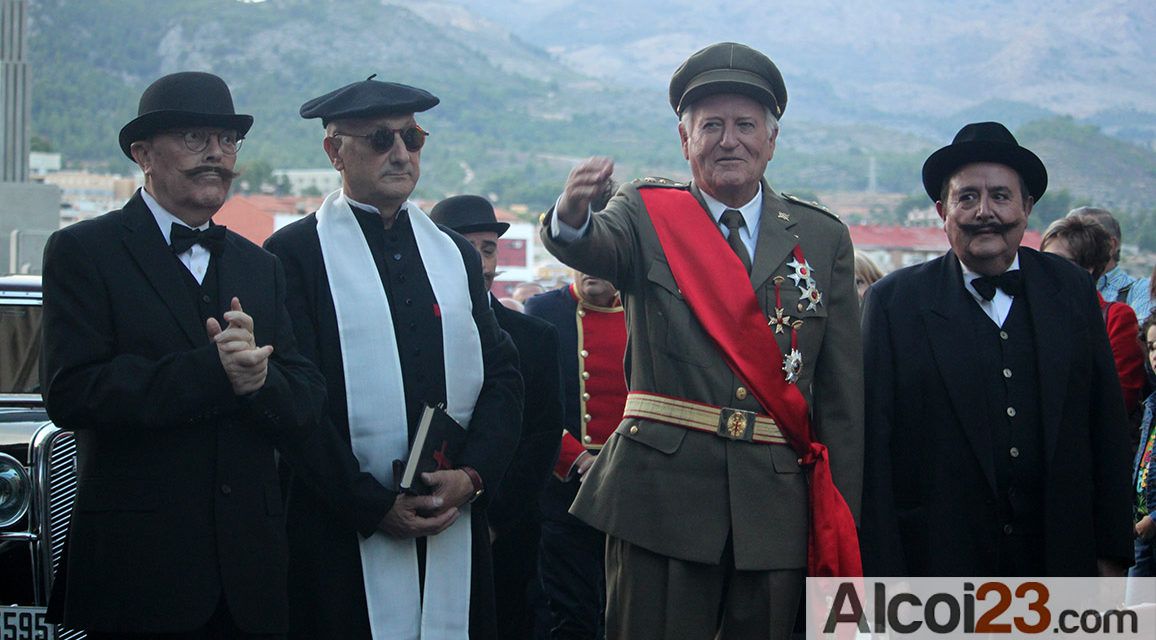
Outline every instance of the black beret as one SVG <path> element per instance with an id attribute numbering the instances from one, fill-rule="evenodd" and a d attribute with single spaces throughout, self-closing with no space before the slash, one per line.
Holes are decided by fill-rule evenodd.
<path id="1" fill-rule="evenodd" d="M 951 144 L 936 151 L 926 161 L 921 172 L 925 189 L 932 201 L 938 201 L 944 183 L 961 167 L 968 164 L 983 162 L 1002 164 L 1013 169 L 1022 177 L 1029 193 L 1037 202 L 1045 192 L 1048 181 L 1046 168 L 1038 156 L 1029 150 L 1019 145 L 1012 133 L 1001 123 L 992 122 L 966 124 L 956 135 Z"/>
<path id="2" fill-rule="evenodd" d="M 409 114 L 425 111 L 437 105 L 441 101 L 425 90 L 403 84 L 373 80 L 376 74 L 363 81 L 355 82 L 304 103 L 299 112 L 303 119 L 321 118 L 323 126 L 334 120 L 392 114 Z"/>
<path id="3" fill-rule="evenodd" d="M 443 200 L 434 206 L 430 214 L 431 220 L 462 234 L 481 231 L 495 231 L 500 237 L 510 227 L 509 223 L 497 221 L 495 212 L 491 203 L 485 198 L 475 195 L 458 195 Z"/>
<path id="4" fill-rule="evenodd" d="M 762 53 L 742 44 L 726 42 L 711 45 L 691 55 L 674 73 L 670 81 L 669 94 L 670 105 L 680 117 L 686 107 L 702 97 L 722 93 L 734 93 L 747 96 L 769 107 L 776 118 L 781 118 L 787 103 L 787 94 L 782 75 L 772 61 Z"/>

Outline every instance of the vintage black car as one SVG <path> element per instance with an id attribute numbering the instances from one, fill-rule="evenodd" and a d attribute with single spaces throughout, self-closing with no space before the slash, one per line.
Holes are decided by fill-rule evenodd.
<path id="1" fill-rule="evenodd" d="M 81 638 L 83 634 L 55 629 L 44 621 L 44 611 L 67 534 L 76 489 L 75 448 L 74 436 L 53 426 L 46 415 L 40 393 L 39 368 L 41 320 L 41 284 L 38 276 L 0 276 L 0 640 L 40 640 Z"/>

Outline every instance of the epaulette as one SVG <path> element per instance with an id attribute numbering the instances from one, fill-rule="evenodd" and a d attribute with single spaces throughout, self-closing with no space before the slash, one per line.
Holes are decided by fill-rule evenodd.
<path id="1" fill-rule="evenodd" d="M 676 181 L 661 177 L 644 177 L 646 178 L 635 179 L 632 183 L 636 188 L 641 187 L 657 187 L 680 188 L 684 189 L 689 188 L 689 183 L 681 182 Z"/>
<path id="2" fill-rule="evenodd" d="M 831 211 L 821 204 L 813 201 L 807 201 L 788 193 L 781 193 L 780 195 L 784 198 L 792 202 L 818 211 L 836 220 L 842 221 L 837 214 Z"/>

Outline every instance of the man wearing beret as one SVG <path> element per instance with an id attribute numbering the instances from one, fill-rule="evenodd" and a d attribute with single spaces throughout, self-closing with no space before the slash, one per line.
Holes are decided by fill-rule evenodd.
<path id="1" fill-rule="evenodd" d="M 390 492 L 383 534 L 366 537 L 334 516 L 314 495 L 296 490 L 309 478 L 292 476 L 289 502 L 291 634 L 301 638 L 490 638 L 495 628 L 488 528 L 484 509 L 492 489 L 498 485 L 517 446 L 523 393 L 514 346 L 498 326 L 489 305 L 478 254 L 464 238 L 433 223 L 409 198 L 419 178 L 421 150 L 428 134 L 413 116 L 438 104 L 438 99 L 424 90 L 369 78 L 305 102 L 300 111 L 303 118 L 320 118 L 325 129 L 323 148 L 342 179 L 342 188 L 330 194 L 318 211 L 274 234 L 265 245 L 285 264 L 290 313 L 303 353 L 319 365 L 327 381 L 329 403 L 325 425 L 350 443 L 363 469 L 390 487 L 398 488 L 392 461 L 406 458 L 424 406 L 442 405 L 468 432 L 450 467 L 422 476 L 435 491 L 429 495 Z"/>
<path id="2" fill-rule="evenodd" d="M 318 427 L 326 390 L 318 369 L 298 352 L 285 303 L 285 278 L 276 258 L 210 220 L 227 197 L 239 148 L 254 119 L 235 112 L 229 88 L 218 76 L 199 72 L 181 72 L 159 78 L 141 96 L 138 115 L 120 131 L 120 149 L 142 169 L 146 183 L 122 209 L 57 231 L 45 246 L 43 394 L 49 415 L 58 426 L 76 432 L 79 479 L 66 559 L 54 586 L 51 615 L 95 638 L 262 638 L 283 636 L 287 629 L 287 546 L 284 514 L 274 450 L 312 479 L 308 486 L 340 517 L 365 531 L 373 531 L 384 514 L 385 489 L 359 470 L 349 447 Z"/>
<path id="3" fill-rule="evenodd" d="M 487 510 L 490 528 L 499 637 L 505 640 L 532 639 L 535 622 L 529 594 L 537 579 L 538 547 L 541 526 L 539 506 L 543 485 L 558 454 L 558 433 L 562 430 L 563 416 L 557 330 L 549 323 L 507 308 L 490 293 L 489 302 L 499 326 L 508 333 L 518 351 L 520 372 L 525 384 L 525 400 L 519 430 L 520 436 L 516 451 L 507 473 L 495 491 Z M 492 288 L 499 262 L 499 239 L 509 228 L 509 223 L 497 221 L 492 203 L 478 195 L 457 195 L 439 202 L 431 211 L 430 218 L 436 223 L 459 233 L 471 243 L 480 254 L 487 292 Z"/>
<path id="4" fill-rule="evenodd" d="M 741 44 L 719 42 L 694 54 L 674 73 L 670 85 L 671 105 L 680 118 L 679 134 L 693 178 L 689 185 L 651 178 L 622 187 L 603 212 L 591 215 L 589 203 L 613 169 L 609 159 L 590 159 L 573 169 L 555 208 L 545 216 L 542 235 L 548 249 L 571 267 L 611 281 L 622 293 L 630 336 L 627 354 L 629 389 L 624 418 L 587 475 L 570 512 L 607 534 L 607 638 L 785 638 L 791 633 L 805 575 L 857 575 L 860 571 L 853 515 L 859 502 L 862 443 L 862 370 L 852 246 L 847 228 L 830 212 L 773 191 L 762 176 L 774 150 L 788 95 L 778 69 L 765 55 Z"/>
<path id="5" fill-rule="evenodd" d="M 939 212 L 951 249 L 944 257 L 898 271 L 871 285 L 864 308 L 867 425 L 862 536 L 864 568 L 872 576 L 1121 576 L 1132 558 L 1127 421 L 1107 334 L 1094 287 L 1087 273 L 1064 259 L 1020 246 L 1031 210 L 1048 186 L 1043 162 L 998 122 L 981 122 L 963 126 L 951 144 L 933 153 L 923 166 L 923 186 Z"/>

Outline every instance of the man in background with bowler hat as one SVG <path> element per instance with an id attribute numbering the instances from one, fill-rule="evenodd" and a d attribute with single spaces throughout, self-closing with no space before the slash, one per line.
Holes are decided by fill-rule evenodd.
<path id="1" fill-rule="evenodd" d="M 950 144 L 933 153 L 923 165 L 923 184 L 943 222 L 951 250 L 942 257 L 894 273 L 875 283 L 867 293 L 863 317 L 867 379 L 867 445 L 861 534 L 865 571 L 878 576 L 1122 576 L 1132 557 L 1127 418 L 1100 307 L 1089 275 L 1065 259 L 1020 246 L 1030 213 L 1047 188 L 1047 172 L 1040 158 L 1019 144 L 1002 123 L 984 122 L 965 125 Z"/>
<path id="2" fill-rule="evenodd" d="M 612 173 L 612 161 L 595 157 L 573 169 L 555 208 L 544 217 L 542 235 L 548 249 L 569 266 L 611 282 L 622 294 L 630 337 L 626 359 L 630 390 L 622 421 L 586 474 L 570 512 L 607 535 L 607 638 L 786 638 L 792 630 L 805 575 L 855 575 L 860 571 L 853 513 L 857 510 L 861 467 L 862 369 L 852 246 L 847 228 L 829 211 L 773 191 L 762 176 L 773 155 L 788 95 L 780 72 L 767 56 L 742 44 L 718 43 L 693 54 L 671 77 L 670 104 L 680 118 L 679 135 L 693 178 L 689 185 L 653 178 L 623 186 L 602 212 L 591 214 L 589 203 Z"/>
<path id="3" fill-rule="evenodd" d="M 199 72 L 181 72 L 159 78 L 142 94 L 137 117 L 120 130 L 120 148 L 144 172 L 145 184 L 122 209 L 57 231 L 47 242 L 44 263 L 44 395 L 47 411 L 57 426 L 77 433 L 78 490 L 65 561 L 53 589 L 52 614 L 68 627 L 88 630 L 88 638 L 262 638 L 283 636 L 287 627 L 285 523 L 274 450 L 314 479 L 308 489 L 324 496 L 331 508 L 369 532 L 381 521 L 384 489 L 359 470 L 349 448 L 316 426 L 326 394 L 319 370 L 298 353 L 285 304 L 285 280 L 277 259 L 211 219 L 227 197 L 239 148 L 254 119 L 235 112 L 229 88 L 218 76 Z"/>
<path id="4" fill-rule="evenodd" d="M 406 458 L 424 406 L 440 405 L 468 430 L 464 447 L 452 458 L 452 467 L 422 476 L 434 490 L 430 496 L 391 491 L 384 526 L 387 535 L 361 536 L 309 493 L 296 490 L 310 479 L 293 474 L 289 500 L 291 634 L 301 638 L 423 638 L 496 637 L 486 506 L 517 447 L 523 394 L 515 349 L 491 312 L 478 253 L 462 236 L 437 226 L 409 198 L 420 176 L 421 151 L 428 135 L 413 115 L 434 107 L 440 100 L 422 89 L 369 78 L 303 103 L 301 117 L 322 119 L 324 152 L 342 177 L 342 188 L 330 194 L 317 212 L 276 232 L 265 244 L 286 265 L 289 309 L 303 354 L 320 366 L 329 388 L 326 427 L 349 442 L 363 469 L 397 490 L 392 461 Z"/>
<path id="5" fill-rule="evenodd" d="M 529 596 L 531 587 L 536 595 L 541 591 L 536 587 L 540 521 L 539 502 L 544 482 L 558 453 L 558 434 L 562 428 L 562 403 L 557 331 L 547 322 L 506 308 L 490 293 L 490 306 L 500 327 L 509 335 L 518 351 L 520 372 L 525 383 L 525 401 L 519 430 L 521 435 L 510 467 L 492 497 L 488 509 L 494 569 L 495 596 L 500 639 L 507 640 L 529 639 L 533 637 L 534 615 Z M 460 234 L 471 243 L 480 255 L 487 291 L 491 290 L 499 262 L 499 239 L 509 228 L 509 223 L 498 221 L 491 203 L 485 198 L 474 195 L 457 195 L 438 202 L 429 215 L 433 221 Z"/>

